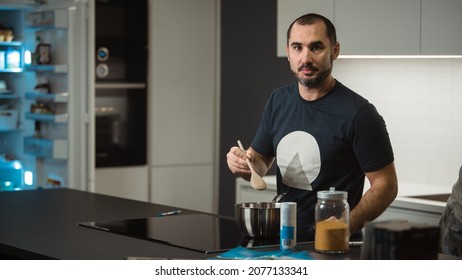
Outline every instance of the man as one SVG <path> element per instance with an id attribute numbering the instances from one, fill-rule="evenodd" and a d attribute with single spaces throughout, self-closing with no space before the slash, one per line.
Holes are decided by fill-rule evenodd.
<path id="1" fill-rule="evenodd" d="M 458 178 L 456 182 L 453 186 L 451 194 L 447 201 L 447 204 L 442 215 L 440 219 L 441 237 L 440 251 L 444 254 L 453 256 L 462 257 L 462 165 L 459 170 L 459 174 Z"/>
<path id="2" fill-rule="evenodd" d="M 372 221 L 382 213 L 396 197 L 398 187 L 393 152 L 385 123 L 372 104 L 334 79 L 332 75 L 333 61 L 339 56 L 340 46 L 337 41 L 335 28 L 331 22 L 323 16 L 315 14 L 307 14 L 295 20 L 288 29 L 286 51 L 290 67 L 299 82 L 275 90 L 266 104 L 262 120 L 251 146 L 246 152 L 236 147 L 232 147 L 227 155 L 227 163 L 231 172 L 248 180 L 250 176 L 249 168 L 245 161 L 246 157 L 250 159 L 256 171 L 261 175 L 265 175 L 275 159 L 277 163 L 277 191 L 287 193 L 283 200 L 297 202 L 297 228 L 312 231 L 314 226 L 314 210 L 317 199 L 317 192 L 334 186 L 336 190 L 347 190 L 350 209 L 350 234 L 359 231 L 367 221 Z M 371 187 L 363 196 L 363 188 L 365 176 L 369 179 Z"/>

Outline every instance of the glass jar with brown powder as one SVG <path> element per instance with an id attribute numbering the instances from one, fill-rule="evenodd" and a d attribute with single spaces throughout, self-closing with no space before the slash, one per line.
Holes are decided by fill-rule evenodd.
<path id="1" fill-rule="evenodd" d="M 347 201 L 348 193 L 344 191 L 336 191 L 335 188 L 331 188 L 327 191 L 318 191 L 317 196 L 318 200 L 315 209 L 315 250 L 319 252 L 328 253 L 343 253 L 348 252 L 349 248 L 349 205 Z"/>

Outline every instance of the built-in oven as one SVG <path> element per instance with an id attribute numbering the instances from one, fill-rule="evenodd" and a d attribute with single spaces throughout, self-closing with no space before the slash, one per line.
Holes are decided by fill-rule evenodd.
<path id="1" fill-rule="evenodd" d="M 96 151 L 96 167 L 146 165 L 147 141 L 147 107 L 147 0 L 135 0 L 131 1 L 119 0 L 95 0 L 95 29 L 96 37 L 95 43 L 96 75 L 95 79 Z"/>

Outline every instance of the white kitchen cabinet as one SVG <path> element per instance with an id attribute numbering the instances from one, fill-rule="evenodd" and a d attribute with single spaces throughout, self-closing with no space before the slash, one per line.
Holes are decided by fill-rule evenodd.
<path id="1" fill-rule="evenodd" d="M 149 194 L 148 185 L 148 173 L 149 171 L 147 166 L 123 166 L 125 167 L 105 168 L 98 168 L 95 173 L 95 185 L 97 188 L 97 193 L 141 201 L 148 201 Z"/>
<path id="2" fill-rule="evenodd" d="M 332 21 L 334 21 L 334 0 L 325 0 L 321 1 L 315 0 L 278 0 L 277 7 L 277 57 L 285 57 L 286 53 L 285 48 L 286 48 L 287 30 L 289 26 L 295 19 L 304 14 L 314 12 L 322 15 L 326 17 Z"/>
<path id="3" fill-rule="evenodd" d="M 340 54 L 347 55 L 414 55 L 419 53 L 420 49 L 420 0 L 410 0 L 406 1 L 398 0 L 337 0 L 335 3 L 335 23 L 339 42 L 341 47 Z"/>
<path id="4" fill-rule="evenodd" d="M 250 182 L 245 180 L 241 178 L 236 178 L 236 193 L 235 200 L 236 203 L 247 202 L 267 202 L 271 201 L 275 197 L 277 193 L 276 186 L 276 176 L 267 176 L 263 177 L 268 187 L 264 190 L 256 190 L 251 186 Z"/>
<path id="5" fill-rule="evenodd" d="M 218 86 L 217 82 L 219 75 L 218 67 L 219 15 L 219 1 L 213 0 L 150 0 L 149 74 L 149 93 L 148 118 L 149 134 L 150 196 L 151 201 L 156 203 L 188 207 L 192 209 L 212 212 L 216 211 L 217 184 L 214 183 L 216 174 L 215 159 L 217 143 L 217 122 Z"/>
<path id="6" fill-rule="evenodd" d="M 210 213 L 215 213 L 215 205 L 212 203 L 215 199 L 215 195 L 219 188 L 213 188 L 214 172 L 212 167 L 206 165 L 202 166 L 197 165 L 195 166 L 179 166 L 173 167 L 169 166 L 163 167 L 155 167 L 151 169 L 151 178 L 150 201 L 159 204 L 165 204 L 176 207 L 182 208 L 193 209 L 199 211 Z"/>
<path id="7" fill-rule="evenodd" d="M 420 0 L 411 0 L 407 1 L 395 0 L 384 1 L 380 0 L 339 0 L 323 1 L 301 0 L 294 1 L 286 0 L 278 0 L 278 56 L 285 57 L 285 51 L 286 37 L 284 33 L 290 23 L 297 17 L 307 12 L 316 12 L 330 19 L 336 27 L 338 39 L 341 46 L 340 55 L 395 55 L 418 54 L 420 50 Z"/>
<path id="8" fill-rule="evenodd" d="M 245 180 L 241 178 L 236 178 L 236 196 L 235 201 L 236 203 L 245 202 L 267 202 L 271 201 L 275 197 L 277 193 L 276 188 L 276 176 L 264 176 L 263 179 L 266 183 L 266 190 L 257 190 L 253 188 L 250 184 L 250 182 Z"/>
<path id="9" fill-rule="evenodd" d="M 398 219 L 402 219 L 418 223 L 426 223 L 430 225 L 438 225 L 441 216 L 445 208 L 446 202 L 431 201 L 422 199 L 411 198 L 407 197 L 397 197 L 393 203 L 386 209 L 384 213 L 375 220 L 378 221 Z"/>
<path id="10" fill-rule="evenodd" d="M 332 20 L 336 27 L 338 39 L 341 47 L 340 54 L 345 55 L 462 55 L 462 34 L 458 31 L 462 24 L 462 0 L 410 0 L 406 1 L 396 0 L 331 0 L 325 1 L 303 0 L 278 0 L 277 43 L 277 55 L 285 58 L 286 31 L 290 23 L 297 17 L 305 13 L 314 12 L 321 14 Z"/>
<path id="11" fill-rule="evenodd" d="M 462 34 L 459 29 L 462 27 L 462 1 L 458 0 L 422 0 L 422 46 L 421 53 L 427 55 L 462 55 Z"/>
<path id="12" fill-rule="evenodd" d="M 215 0 L 190 1 L 186 0 L 154 0 L 152 4 L 150 42 L 150 78 L 151 83 L 149 114 L 151 133 L 151 163 L 156 166 L 165 166 L 188 165 L 211 163 L 215 157 L 213 152 L 215 132 L 214 127 L 215 122 L 216 82 L 216 21 Z M 170 16 L 174 14 L 180 15 L 173 22 Z"/>

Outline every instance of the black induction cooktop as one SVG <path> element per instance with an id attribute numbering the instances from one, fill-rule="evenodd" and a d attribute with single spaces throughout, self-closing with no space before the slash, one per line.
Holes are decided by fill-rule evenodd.
<path id="1" fill-rule="evenodd" d="M 222 252 L 240 246 L 248 248 L 279 246 L 279 238 L 252 239 L 241 234 L 234 219 L 207 214 L 186 214 L 184 215 L 175 215 L 160 217 L 152 217 L 132 219 L 104 221 L 86 222 L 78 223 L 78 225 L 105 231 L 162 243 L 183 248 L 205 253 L 211 253 Z"/>

